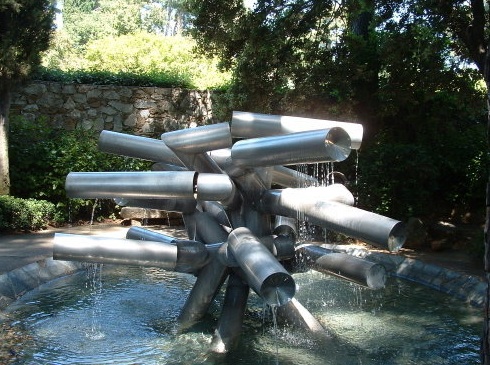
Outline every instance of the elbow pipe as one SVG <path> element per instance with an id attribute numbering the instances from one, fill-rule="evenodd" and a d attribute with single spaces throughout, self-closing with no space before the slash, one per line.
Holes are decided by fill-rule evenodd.
<path id="1" fill-rule="evenodd" d="M 201 200 L 226 200 L 235 194 L 235 187 L 229 176 L 222 174 L 200 174 L 193 171 L 165 171 L 153 172 L 148 171 L 144 172 L 72 172 L 67 175 L 65 187 L 68 196 L 74 198 L 158 198 L 195 198 Z"/>
<path id="2" fill-rule="evenodd" d="M 101 237 L 56 233 L 54 237 L 53 258 L 57 260 L 76 261 L 102 263 L 156 267 L 184 273 L 195 272 L 204 266 L 208 260 L 208 251 L 201 242 L 180 240 L 174 244 L 162 242 L 147 241 Z"/>
<path id="3" fill-rule="evenodd" d="M 310 267 L 317 271 L 332 274 L 372 289 L 380 289 L 384 287 L 386 282 L 386 270 L 384 266 L 378 263 L 375 263 L 356 257 L 343 253 L 336 252 L 313 244 L 305 244 L 296 249 L 304 254 Z"/>
<path id="4" fill-rule="evenodd" d="M 336 201 L 323 200 L 301 202 L 293 196 L 287 198 L 279 192 L 275 191 L 268 191 L 263 196 L 259 206 L 261 210 L 268 213 L 292 217 L 303 216 L 308 219 L 310 223 L 353 237 L 371 244 L 375 246 L 395 252 L 399 250 L 404 244 L 406 237 L 405 223 L 374 213 L 350 206 Z"/>
<path id="5" fill-rule="evenodd" d="M 164 142 L 151 138 L 144 137 L 109 131 L 103 130 L 99 136 L 98 145 L 99 150 L 103 152 L 158 162 L 162 162 L 179 166 L 183 166 L 182 162 Z"/>
<path id="6" fill-rule="evenodd" d="M 229 236 L 227 242 L 239 266 L 243 271 L 249 285 L 264 301 L 270 305 L 281 306 L 290 301 L 294 296 L 296 288 L 294 280 L 291 276 L 276 259 L 268 249 L 245 227 L 241 227 L 232 231 Z"/>
<path id="7" fill-rule="evenodd" d="M 310 130 L 325 129 L 335 127 L 341 127 L 348 133 L 351 140 L 351 149 L 360 149 L 363 136 L 363 126 L 357 123 L 343 122 L 299 117 L 272 115 L 235 111 L 234 110 L 231 125 L 231 132 L 234 137 L 253 138 L 293 133 Z"/>
<path id="8" fill-rule="evenodd" d="M 349 136 L 343 129 L 336 127 L 323 130 L 316 130 L 283 135 L 242 140 L 235 143 L 231 149 L 231 154 L 234 165 L 241 167 L 251 167 L 300 164 L 307 163 L 342 161 L 348 157 L 351 151 L 350 147 L 351 143 Z"/>

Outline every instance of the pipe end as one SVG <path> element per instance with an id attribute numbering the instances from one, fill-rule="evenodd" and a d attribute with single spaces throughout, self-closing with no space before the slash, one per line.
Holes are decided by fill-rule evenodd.
<path id="1" fill-rule="evenodd" d="M 260 291 L 260 295 L 266 303 L 272 306 L 282 306 L 288 303 L 295 295 L 296 287 L 294 280 L 291 275 L 283 272 L 277 272 L 272 274 L 264 280 L 261 286 Z"/>

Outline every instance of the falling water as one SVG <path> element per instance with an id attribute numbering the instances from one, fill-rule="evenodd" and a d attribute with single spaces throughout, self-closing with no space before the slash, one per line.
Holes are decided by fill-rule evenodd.
<path id="1" fill-rule="evenodd" d="M 101 317 L 102 313 L 100 303 L 103 288 L 102 281 L 102 272 L 103 264 L 89 263 L 86 267 L 86 289 L 88 289 L 92 303 L 92 308 L 91 317 L 89 320 L 91 324 L 85 335 L 89 340 L 98 340 L 103 339 L 105 335 L 102 330 L 101 321 Z"/>

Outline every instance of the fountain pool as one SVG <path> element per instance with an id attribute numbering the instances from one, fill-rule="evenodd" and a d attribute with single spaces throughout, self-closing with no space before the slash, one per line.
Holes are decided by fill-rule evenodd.
<path id="1" fill-rule="evenodd" d="M 178 313 L 194 283 L 193 276 L 151 268 L 104 266 L 89 265 L 86 271 L 45 284 L 29 293 L 8 307 L 9 317 L 14 318 L 14 327 L 30 338 L 13 364 L 19 365 L 114 364 L 123 365 L 146 364 L 312 364 L 398 364 L 476 364 L 479 360 L 479 344 L 481 328 L 481 314 L 479 310 L 463 303 L 452 297 L 410 282 L 389 278 L 386 288 L 373 291 L 334 277 L 311 271 L 294 275 L 298 288 L 296 296 L 328 330 L 333 338 L 325 342 L 318 342 L 299 329 L 278 324 L 276 329 L 270 310 L 263 307 L 263 302 L 255 293 L 251 294 L 245 315 L 240 343 L 236 350 L 226 354 L 218 354 L 209 350 L 213 331 L 219 314 L 223 293 L 219 293 L 207 316 L 199 323 L 181 334 L 176 331 Z"/>

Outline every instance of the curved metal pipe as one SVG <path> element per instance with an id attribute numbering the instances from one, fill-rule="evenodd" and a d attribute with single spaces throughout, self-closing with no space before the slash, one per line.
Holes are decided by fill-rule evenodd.
<path id="1" fill-rule="evenodd" d="M 275 136 L 242 140 L 235 143 L 231 150 L 233 164 L 240 167 L 250 167 L 284 165 L 291 165 L 303 163 L 307 163 L 341 161 L 345 160 L 350 154 L 350 139 L 346 131 L 340 128 L 335 127 L 324 130 L 318 130 Z"/>
<path id="2" fill-rule="evenodd" d="M 335 275 L 373 289 L 379 289 L 384 288 L 386 281 L 386 270 L 384 266 L 378 263 L 374 263 L 366 260 L 343 253 L 336 252 L 313 244 L 306 244 L 298 247 L 297 249 L 304 254 L 311 267 L 315 270 Z"/>
<path id="3" fill-rule="evenodd" d="M 248 228 L 241 227 L 232 231 L 229 236 L 227 242 L 236 260 L 243 271 L 250 286 L 267 304 L 280 306 L 285 304 L 293 298 L 296 289 L 294 280 L 291 276 L 276 259 L 272 254 L 251 232 Z"/>
<path id="4" fill-rule="evenodd" d="M 234 137 L 252 138 L 293 133 L 310 130 L 325 129 L 335 127 L 342 127 L 350 136 L 352 149 L 359 149 L 362 141 L 363 133 L 363 126 L 357 123 L 343 122 L 327 120 L 288 116 L 284 116 L 234 111 L 231 124 L 231 132 Z"/>
<path id="5" fill-rule="evenodd" d="M 103 130 L 99 136 L 98 145 L 99 150 L 103 152 L 152 161 L 159 162 L 163 162 L 179 166 L 183 165 L 179 158 L 174 153 L 164 142 L 156 139 L 132 135 L 104 130 Z"/>
<path id="6" fill-rule="evenodd" d="M 203 200 L 215 200 L 219 201 L 229 199 L 235 194 L 235 188 L 233 183 L 227 175 L 219 174 L 199 174 L 193 171 L 147 171 L 143 172 L 72 172 L 67 175 L 65 189 L 69 197 L 80 198 L 192 198 Z"/>
<path id="7" fill-rule="evenodd" d="M 175 244 L 160 242 L 125 239 L 119 239 L 108 237 L 75 235 L 71 234 L 55 233 L 54 239 L 53 258 L 57 260 L 91 262 L 156 267 L 179 272 L 194 272 L 204 266 L 208 260 L 208 251 L 202 243 L 194 241 L 180 241 Z"/>

